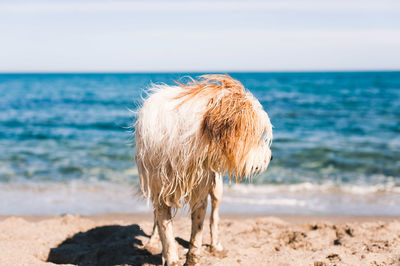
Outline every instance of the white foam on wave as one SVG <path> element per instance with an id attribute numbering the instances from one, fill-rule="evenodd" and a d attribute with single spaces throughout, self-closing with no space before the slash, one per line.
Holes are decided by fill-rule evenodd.
<path id="1" fill-rule="evenodd" d="M 275 198 L 267 199 L 263 198 L 259 199 L 255 198 L 237 197 L 231 196 L 224 196 L 222 200 L 227 202 L 234 203 L 242 203 L 240 204 L 246 203 L 256 205 L 265 205 L 286 206 L 305 206 L 306 202 L 303 200 L 292 199 L 286 198 Z"/>
<path id="2" fill-rule="evenodd" d="M 291 184 L 264 184 L 260 185 L 246 184 L 242 184 L 226 185 L 225 190 L 233 193 L 248 194 L 262 194 L 267 193 L 290 192 L 318 192 L 322 193 L 325 192 L 338 193 L 361 194 L 386 193 L 391 193 L 400 194 L 400 186 L 398 186 L 393 182 L 387 182 L 383 184 L 367 185 L 343 184 L 339 185 L 332 182 L 327 182 L 320 184 L 314 184 L 310 182 L 303 182 L 305 183 Z"/>
<path id="3" fill-rule="evenodd" d="M 230 186 L 226 184 L 224 194 L 221 210 L 228 212 L 257 213 L 294 214 L 351 215 L 379 215 L 400 216 L 400 189 L 393 184 L 382 184 L 371 186 L 344 185 L 340 186 L 332 183 L 318 184 L 313 184 L 307 183 L 284 185 L 253 185 L 237 184 Z"/>
<path id="4" fill-rule="evenodd" d="M 307 183 L 284 185 L 259 185 L 245 184 L 225 185 L 223 198 L 221 206 L 221 212 L 226 213 L 295 214 L 385 215 L 400 215 L 400 189 L 393 184 L 366 186 L 347 185 L 339 186 L 332 183 L 318 184 Z M 23 182 L 5 183 L 0 183 L 0 214 L 13 215 L 32 214 L 43 215 L 53 215 L 69 213 L 78 214 L 123 213 L 150 213 L 152 209 L 141 195 L 138 186 L 106 181 L 91 180 L 87 181 L 79 180 L 73 180 L 66 182 L 36 182 L 23 180 Z"/>
<path id="5" fill-rule="evenodd" d="M 99 181 L 92 183 L 86 183 L 82 181 L 75 180 L 63 183 L 48 182 L 17 184 L 0 184 L 0 214 L 8 214 L 13 215 L 30 214 L 51 215 L 68 213 L 85 214 L 111 213 L 125 213 L 150 212 L 145 200 L 139 196 L 136 186 L 131 186 Z"/>

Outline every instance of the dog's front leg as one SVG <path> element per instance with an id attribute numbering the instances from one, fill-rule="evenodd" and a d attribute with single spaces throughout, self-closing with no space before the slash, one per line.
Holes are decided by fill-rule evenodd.
<path id="1" fill-rule="evenodd" d="M 207 194 L 206 196 L 194 210 L 192 205 L 191 208 L 192 208 L 191 212 L 192 228 L 191 234 L 190 245 L 189 250 L 187 254 L 186 265 L 196 265 L 199 263 L 202 244 L 202 232 L 205 215 L 207 207 Z"/>
<path id="2" fill-rule="evenodd" d="M 162 204 L 158 204 L 155 212 L 157 221 L 158 229 L 162 244 L 163 259 L 166 260 L 168 266 L 178 265 L 178 255 L 174 237 L 173 232 L 171 212 L 171 208 L 167 206 Z"/>
<path id="3" fill-rule="evenodd" d="M 223 182 L 222 175 L 217 173 L 215 173 L 215 177 L 214 184 L 211 189 L 210 195 L 211 197 L 211 205 L 212 207 L 210 221 L 211 244 L 211 251 L 214 252 L 222 251 L 224 249 L 223 248 L 219 241 L 219 232 L 218 228 L 219 220 L 219 206 L 221 199 L 222 201 L 223 187 Z"/>

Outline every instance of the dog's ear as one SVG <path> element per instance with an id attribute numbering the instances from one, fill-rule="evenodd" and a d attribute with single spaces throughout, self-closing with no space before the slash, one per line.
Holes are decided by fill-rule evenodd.
<path id="1" fill-rule="evenodd" d="M 209 101 L 202 123 L 201 130 L 201 134 L 205 143 L 208 147 L 209 161 L 215 170 L 223 172 L 227 172 L 230 178 L 235 177 L 237 182 L 240 182 L 241 178 L 246 175 L 245 157 L 253 147 L 257 147 L 262 136 L 262 126 L 256 113 L 253 104 L 244 91 L 237 91 L 235 92 L 230 91 L 217 95 Z"/>

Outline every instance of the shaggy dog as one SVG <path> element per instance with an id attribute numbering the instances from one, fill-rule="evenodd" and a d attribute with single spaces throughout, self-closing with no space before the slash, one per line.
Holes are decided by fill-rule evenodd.
<path id="1" fill-rule="evenodd" d="M 154 237 L 158 227 L 163 249 L 163 259 L 170 265 L 177 265 L 179 259 L 173 234 L 171 210 L 179 209 L 186 203 L 190 204 L 192 224 L 190 245 L 186 260 L 187 265 L 198 264 L 202 243 L 202 230 L 207 204 L 207 196 L 211 195 L 212 210 L 210 222 L 212 250 L 222 250 L 218 237 L 218 209 L 222 194 L 222 176 L 226 174 L 238 182 L 244 177 L 250 177 L 265 170 L 272 158 L 270 147 L 272 139 L 272 126 L 268 116 L 260 104 L 251 93 L 246 91 L 242 84 L 227 75 L 204 75 L 185 84 L 178 83 L 177 86 L 155 85 L 141 107 L 135 127 L 136 151 L 135 159 L 138 167 L 142 192 L 153 204 L 155 224 L 150 242 L 154 242 Z"/>

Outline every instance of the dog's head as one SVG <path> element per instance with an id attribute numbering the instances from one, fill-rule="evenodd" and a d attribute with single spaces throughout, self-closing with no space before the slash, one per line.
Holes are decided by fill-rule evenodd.
<path id="1" fill-rule="evenodd" d="M 249 92 L 247 92 L 241 83 L 227 75 L 205 75 L 200 77 L 200 81 L 194 81 L 188 84 L 183 85 L 186 89 L 181 96 L 185 101 L 199 97 L 203 97 L 207 98 L 208 103 L 205 109 L 199 133 L 200 139 L 206 153 L 206 155 L 204 163 L 206 167 L 218 172 L 226 172 L 231 178 L 234 177 L 238 183 L 242 177 L 249 176 L 260 173 L 266 170 L 272 158 L 270 147 L 273 138 L 272 131 L 272 126 L 268 116 L 257 99 Z"/>

